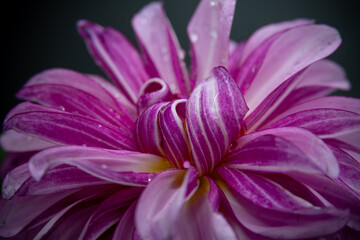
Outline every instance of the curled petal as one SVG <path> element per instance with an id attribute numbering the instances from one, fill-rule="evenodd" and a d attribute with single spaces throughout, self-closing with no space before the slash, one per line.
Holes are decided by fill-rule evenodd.
<path id="1" fill-rule="evenodd" d="M 158 78 L 154 78 L 149 80 L 141 87 L 139 94 L 139 98 L 137 103 L 138 107 L 140 113 L 145 109 L 156 103 L 170 101 L 173 97 L 170 90 L 168 85 L 162 80 Z"/>
<path id="2" fill-rule="evenodd" d="M 151 153 L 164 156 L 162 145 L 162 137 L 159 125 L 159 116 L 161 108 L 167 104 L 166 102 L 162 102 L 153 105 L 141 112 L 137 120 L 136 127 L 136 131 L 135 133 L 137 138 L 137 142 L 140 148 L 144 152 Z"/>
<path id="3" fill-rule="evenodd" d="M 220 67 L 212 69 L 212 75 L 206 79 L 200 82 L 194 90 L 187 103 L 187 117 L 186 115 L 187 130 L 190 140 L 193 157 L 194 162 L 201 174 L 211 171 L 220 160 L 222 156 L 226 151 L 232 142 L 240 132 L 242 120 L 248 109 L 242 96 L 237 86 L 225 68 Z"/>
<path id="4" fill-rule="evenodd" d="M 244 150 L 244 167 L 247 168 L 262 171 L 289 172 L 294 171 L 306 173 L 308 171 L 315 173 L 320 173 L 321 172 L 335 179 L 339 174 L 339 165 L 334 155 L 331 150 L 320 138 L 308 131 L 303 129 L 291 127 L 284 127 L 282 128 L 278 128 L 265 130 L 243 136 L 237 139 L 236 146 L 227 157 L 228 160 L 234 159 L 237 164 L 241 163 L 242 156 L 240 152 Z M 284 161 L 282 166 L 277 169 L 273 164 L 277 165 L 278 163 L 275 154 L 278 154 L 282 156 L 280 161 Z M 252 163 L 250 159 L 253 157 L 258 159 Z M 270 137 L 265 135 L 272 135 L 276 137 Z M 254 141 L 258 138 L 258 144 Z M 247 151 L 247 144 L 247 143 L 249 148 Z M 273 154 L 273 156 L 267 154 Z"/>
<path id="5" fill-rule="evenodd" d="M 119 88 L 132 102 L 136 102 L 139 90 L 143 82 L 148 79 L 148 77 L 143 65 L 141 59 L 136 50 L 128 40 L 121 34 L 114 29 L 110 28 L 104 28 L 101 26 L 85 20 L 78 21 L 78 29 L 79 33 L 84 39 L 97 64 L 104 70 Z"/>
<path id="6" fill-rule="evenodd" d="M 219 66 L 227 67 L 228 63 L 228 54 L 229 38 L 234 12 L 236 1 L 234 0 L 202 0 L 192 18 L 187 28 L 188 35 L 190 40 L 191 46 L 193 74 L 194 74 L 193 79 L 198 82 L 208 76 L 212 68 Z"/>
<path id="7" fill-rule="evenodd" d="M 190 86 L 185 64 L 184 59 L 184 51 L 181 49 L 175 34 L 166 16 L 161 3 L 151 3 L 138 13 L 132 20 L 132 25 L 136 34 L 137 38 L 144 53 L 147 58 L 148 64 L 153 67 L 154 74 L 156 74 L 166 81 L 170 88 L 173 94 L 180 93 L 188 94 L 190 90 Z"/>
<path id="8" fill-rule="evenodd" d="M 111 182 L 128 185 L 139 186 L 146 185 L 151 178 L 154 177 L 155 173 L 169 168 L 169 164 L 163 158 L 150 154 L 125 151 L 108 150 L 99 148 L 71 146 L 63 146 L 44 150 L 30 158 L 29 166 L 30 172 L 36 180 L 40 180 L 48 170 L 62 164 L 66 164 L 74 166 L 98 178 Z"/>
<path id="9" fill-rule="evenodd" d="M 4 123 L 4 129 L 6 130 L 10 129 L 31 135 L 35 135 L 38 137 L 50 142 L 60 144 L 79 145 L 83 145 L 117 149 L 136 150 L 136 144 L 133 138 L 133 134 L 128 131 L 118 128 L 105 122 L 100 121 L 74 114 L 67 113 L 63 111 L 52 108 L 42 106 L 28 102 L 24 102 L 15 107 L 7 116 Z"/>
<path id="10" fill-rule="evenodd" d="M 159 121 L 160 127 L 162 134 L 164 148 L 164 152 L 167 158 L 172 164 L 174 166 L 178 168 L 182 168 L 185 161 L 191 161 L 191 157 L 190 146 L 188 142 L 188 138 L 186 134 L 185 125 L 185 120 L 186 104 L 187 100 L 183 99 L 172 101 L 161 110 Z"/>

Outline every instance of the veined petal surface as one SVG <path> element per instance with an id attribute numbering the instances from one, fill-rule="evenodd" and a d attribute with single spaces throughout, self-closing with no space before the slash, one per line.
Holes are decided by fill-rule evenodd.
<path id="1" fill-rule="evenodd" d="M 212 70 L 211 76 L 200 82 L 194 90 L 187 103 L 186 123 L 192 151 L 193 160 L 198 169 L 200 175 L 204 174 L 212 170 L 219 161 L 230 145 L 235 139 L 239 133 L 241 128 L 242 120 L 248 109 L 240 91 L 226 69 L 222 67 L 217 67 Z"/>

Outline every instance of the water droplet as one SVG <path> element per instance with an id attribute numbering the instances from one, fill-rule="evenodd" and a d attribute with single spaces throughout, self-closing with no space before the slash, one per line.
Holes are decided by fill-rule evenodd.
<path id="1" fill-rule="evenodd" d="M 151 182 L 153 180 L 150 178 L 148 178 L 148 182 Z"/>
<path id="2" fill-rule="evenodd" d="M 65 107 L 63 106 L 59 106 L 59 109 L 63 111 L 65 111 Z"/>
<path id="3" fill-rule="evenodd" d="M 183 167 L 187 169 L 190 168 L 191 165 L 189 161 L 186 161 L 183 163 Z"/>
<path id="4" fill-rule="evenodd" d="M 103 126 L 100 124 L 97 126 L 100 128 Z"/>
<path id="5" fill-rule="evenodd" d="M 31 136 L 27 136 L 26 138 L 29 142 L 30 140 L 31 142 L 32 138 Z"/>
<path id="6" fill-rule="evenodd" d="M 217 2 L 215 1 L 211 1 L 210 3 L 210 7 L 211 6 L 213 7 L 217 5 Z"/>
<path id="7" fill-rule="evenodd" d="M 251 72 L 254 73 L 255 72 L 257 67 L 255 66 L 254 65 L 251 69 Z"/>
<path id="8" fill-rule="evenodd" d="M 82 144 L 83 147 L 87 147 L 87 145 L 86 144 Z"/>
<path id="9" fill-rule="evenodd" d="M 215 29 L 211 30 L 211 34 L 210 32 L 212 38 L 217 38 L 218 36 L 218 34 L 216 30 Z"/>
<path id="10" fill-rule="evenodd" d="M 109 167 L 105 164 L 103 164 L 100 166 L 104 169 L 107 169 Z"/>
<path id="11" fill-rule="evenodd" d="M 197 42 L 199 38 L 197 34 L 193 33 L 190 34 L 190 39 L 192 43 L 196 43 Z"/>
<path id="12" fill-rule="evenodd" d="M 178 51 L 178 56 L 182 61 L 185 57 L 185 51 L 181 49 Z"/>

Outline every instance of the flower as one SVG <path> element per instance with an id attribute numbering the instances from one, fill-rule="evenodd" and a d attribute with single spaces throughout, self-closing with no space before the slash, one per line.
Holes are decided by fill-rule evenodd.
<path id="1" fill-rule="evenodd" d="M 343 238 L 360 231 L 360 133 L 360 99 L 326 95 L 336 90 L 347 90 L 350 86 L 341 67 L 325 58 L 340 46 L 341 39 L 335 29 L 302 19 L 265 26 L 257 31 L 246 42 L 236 43 L 228 41 L 236 0 L 202 0 L 188 26 L 188 33 L 191 44 L 191 74 L 189 75 L 184 60 L 184 54 L 159 2 L 149 4 L 134 17 L 132 22 L 143 56 L 139 55 L 136 49 L 118 31 L 83 20 L 78 22 L 78 29 L 96 62 L 112 80 L 112 84 L 97 76 L 81 74 L 70 70 L 58 69 L 47 70 L 31 78 L 16 96 L 26 101 L 13 108 L 4 121 L 4 133 L 1 138 L 2 147 L 10 153 L 1 168 L 5 175 L 0 208 L 0 236 L 5 238 L 92 239 L 101 238 L 124 239 L 280 239 Z"/>

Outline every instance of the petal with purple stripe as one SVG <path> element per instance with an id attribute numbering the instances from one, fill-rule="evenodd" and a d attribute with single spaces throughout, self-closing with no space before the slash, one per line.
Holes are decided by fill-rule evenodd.
<path id="1" fill-rule="evenodd" d="M 154 66 L 159 76 L 167 82 L 173 94 L 182 93 L 186 94 L 190 92 L 190 86 L 185 64 L 184 59 L 184 53 L 180 46 L 175 34 L 166 16 L 161 3 L 151 3 L 142 9 L 132 20 L 132 24 L 138 40 L 144 53 L 148 58 L 147 60 L 151 62 L 150 65 Z"/>
<path id="2" fill-rule="evenodd" d="M 225 68 L 221 67 L 217 67 L 212 70 L 212 75 L 206 79 L 200 82 L 191 95 L 187 103 L 186 122 L 188 135 L 190 139 L 193 160 L 201 175 L 211 171 L 220 160 L 222 156 L 239 133 L 241 128 L 242 120 L 248 109 L 242 96 L 239 89 Z"/>
<path id="3" fill-rule="evenodd" d="M 161 131 L 159 125 L 159 120 L 160 110 L 168 103 L 164 102 L 160 102 L 162 103 L 157 103 L 149 107 L 142 112 L 138 118 L 136 124 L 136 131 L 135 133 L 138 145 L 143 152 L 151 153 L 164 156 L 164 152 L 162 146 L 162 138 Z"/>
<path id="4" fill-rule="evenodd" d="M 188 35 L 191 43 L 193 76 L 193 81 L 198 82 L 202 80 L 209 75 L 210 72 L 214 67 L 221 66 L 227 67 L 228 63 L 228 56 L 229 38 L 236 2 L 235 0 L 201 0 L 187 28 Z"/>
<path id="5" fill-rule="evenodd" d="M 320 160 L 316 157 L 321 156 L 322 152 L 318 150 L 318 156 L 314 156 L 303 150 L 307 150 L 304 145 L 301 149 L 283 137 L 271 135 L 263 135 L 258 137 L 245 145 L 236 151 L 231 152 L 224 160 L 226 161 L 226 166 L 247 171 L 252 171 L 262 173 L 283 173 L 291 175 L 295 173 L 307 174 L 326 174 L 328 171 L 325 166 L 321 166 L 317 161 Z M 312 140 L 311 146 L 315 148 L 321 146 L 321 141 L 314 136 L 312 138 L 299 134 L 298 137 L 308 141 Z M 320 161 L 325 161 L 328 159 L 323 157 Z M 327 155 L 334 158 L 329 151 Z"/>
<path id="6" fill-rule="evenodd" d="M 120 184 L 136 186 L 143 186 L 147 184 L 149 180 L 155 176 L 157 172 L 170 168 L 169 163 L 164 159 L 155 155 L 150 154 L 125 151 L 110 150 L 99 148 L 72 146 L 63 146 L 44 150 L 35 155 L 30 159 L 29 164 L 30 173 L 36 180 L 40 180 L 48 170 L 62 164 L 72 165 L 90 174 L 91 175 L 109 182 L 114 182 Z"/>
<path id="7" fill-rule="evenodd" d="M 274 41 L 267 52 L 262 64 L 254 79 L 246 92 L 244 96 L 251 112 L 275 89 L 292 76 L 305 68 L 311 64 L 326 57 L 336 50 L 341 43 L 341 39 L 338 32 L 334 29 L 328 26 L 322 25 L 310 25 L 308 26 L 301 26 L 290 30 L 284 33 Z"/>
<path id="8" fill-rule="evenodd" d="M 160 114 L 159 121 L 161 131 L 163 140 L 164 152 L 167 158 L 172 164 L 174 166 L 178 168 L 182 168 L 185 161 L 191 161 L 191 154 L 190 147 L 186 133 L 185 126 L 186 104 L 187 100 L 183 99 L 179 99 L 171 102 L 162 109 Z"/>
<path id="9" fill-rule="evenodd" d="M 148 76 L 143 65 L 142 61 L 135 48 L 125 37 L 114 29 L 109 27 L 105 28 L 97 24 L 84 20 L 78 21 L 78 29 L 79 33 L 84 39 L 97 64 L 105 71 L 119 88 L 132 102 L 136 102 L 139 90 L 141 86 L 148 78 Z"/>
<path id="10" fill-rule="evenodd" d="M 24 102 L 15 107 L 7 116 L 4 123 L 4 129 L 6 130 L 10 129 L 31 135 L 34 135 L 47 141 L 58 144 L 81 145 L 118 149 L 135 150 L 137 148 L 133 133 L 129 132 L 104 122 L 74 114 L 48 107 L 42 106 L 28 102 Z"/>

